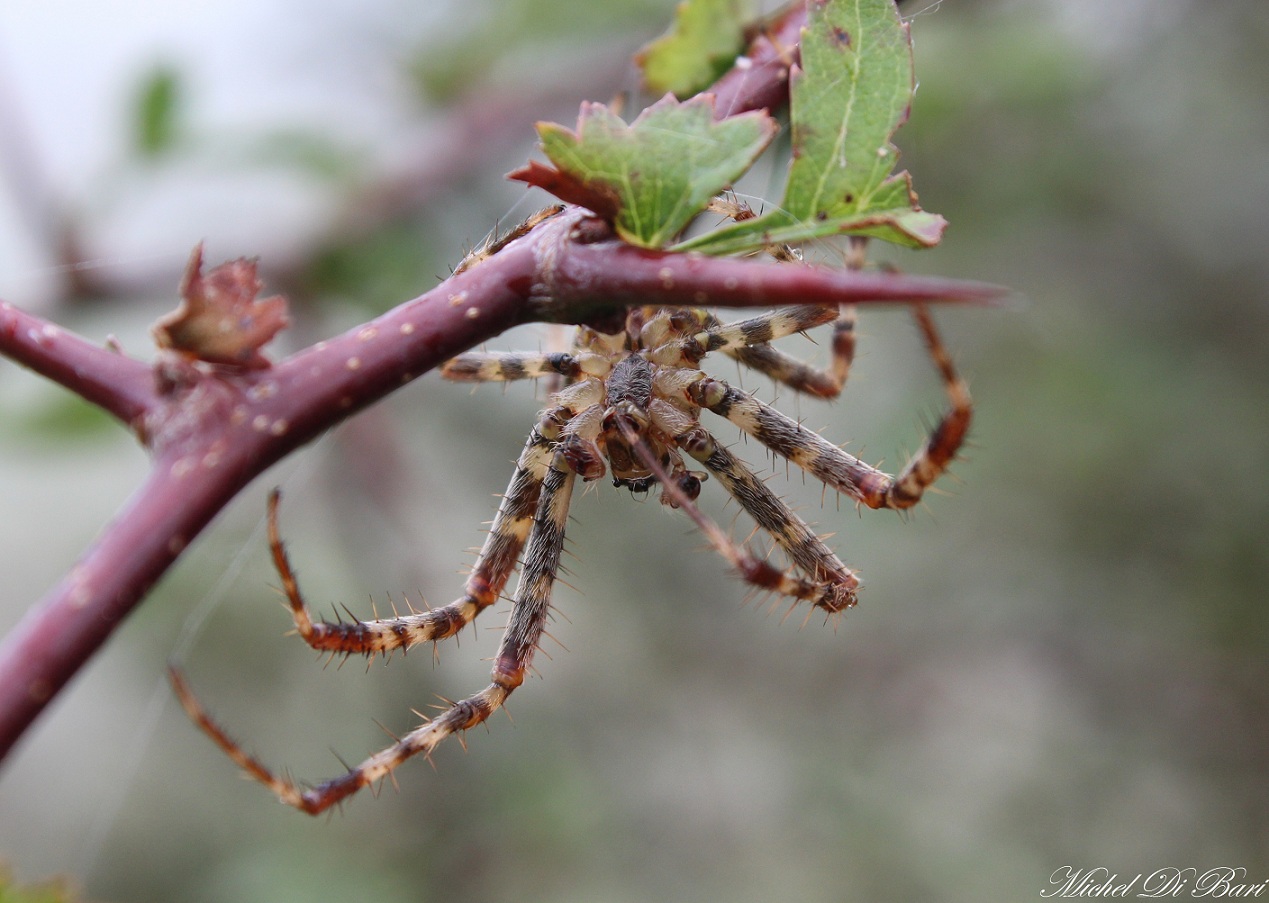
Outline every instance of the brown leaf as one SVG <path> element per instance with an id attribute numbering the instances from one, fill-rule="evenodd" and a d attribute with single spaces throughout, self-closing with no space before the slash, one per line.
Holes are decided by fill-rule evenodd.
<path id="1" fill-rule="evenodd" d="M 258 278 L 256 261 L 242 258 L 219 265 L 204 276 L 202 272 L 202 247 L 201 242 L 192 253 L 180 285 L 181 305 L 156 323 L 152 331 L 158 346 L 175 350 L 206 362 L 249 369 L 263 369 L 271 365 L 259 350 L 289 323 L 285 297 L 278 296 L 256 299 L 262 285 Z"/>
<path id="2" fill-rule="evenodd" d="M 507 178 L 541 188 L 568 203 L 587 208 L 608 222 L 612 222 L 617 216 L 621 207 L 620 199 L 610 185 L 601 181 L 584 181 L 572 173 L 564 172 L 536 161 L 531 161 L 526 165 L 508 174 Z"/>

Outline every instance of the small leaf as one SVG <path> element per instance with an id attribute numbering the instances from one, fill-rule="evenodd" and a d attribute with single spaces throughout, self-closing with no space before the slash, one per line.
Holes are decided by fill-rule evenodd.
<path id="1" fill-rule="evenodd" d="M 182 352 L 199 360 L 217 364 L 253 369 L 267 368 L 271 363 L 259 352 L 288 322 L 285 299 L 279 295 L 256 300 L 262 284 L 258 278 L 256 261 L 245 259 L 231 261 L 214 268 L 204 277 L 202 273 L 202 244 L 193 251 L 182 280 L 180 291 L 182 302 L 178 309 L 159 320 L 152 331 L 159 346 Z"/>
<path id="2" fill-rule="evenodd" d="M 710 199 L 739 177 L 769 143 L 778 126 L 766 113 L 756 112 L 715 121 L 712 96 L 703 95 L 681 103 L 668 94 L 628 125 L 602 104 L 583 103 L 575 133 L 557 124 L 538 123 L 542 148 L 556 169 L 534 162 L 509 176 L 546 189 L 565 201 L 584 206 L 611 222 L 622 239 L 644 247 L 661 247 L 675 237 L 709 203 Z"/>
<path id="3" fill-rule="evenodd" d="M 181 82 L 176 70 L 167 66 L 160 66 L 150 73 L 141 86 L 137 100 L 135 113 L 136 145 L 142 156 L 150 158 L 157 157 L 171 149 L 179 136 L 182 97 Z"/>
<path id="4" fill-rule="evenodd" d="M 750 0 L 685 0 L 677 5 L 674 25 L 669 32 L 645 46 L 635 57 L 642 69 L 647 87 L 656 94 L 673 93 L 680 98 L 692 95 L 708 86 L 730 67 L 745 45 L 745 26 L 755 15 L 755 4 Z"/>
<path id="5" fill-rule="evenodd" d="M 819 4 L 811 12 L 801 46 L 802 69 L 792 75 L 791 100 L 795 154 L 783 207 L 802 220 L 842 210 L 861 211 L 870 208 L 873 195 L 882 188 L 898 156 L 889 138 L 907 117 L 912 93 L 912 62 L 907 26 L 901 23 L 893 0 L 853 0 Z"/>
<path id="6" fill-rule="evenodd" d="M 914 86 L 908 26 L 901 21 L 893 0 L 812 0 L 801 44 L 801 66 L 791 73 L 792 165 L 783 203 L 768 214 L 710 233 L 680 246 L 717 253 L 731 253 L 773 243 L 798 243 L 833 234 L 868 235 L 901 244 L 920 247 L 936 245 L 946 224 L 941 217 L 920 210 L 908 173 L 891 174 L 899 154 L 890 139 L 907 118 Z"/>

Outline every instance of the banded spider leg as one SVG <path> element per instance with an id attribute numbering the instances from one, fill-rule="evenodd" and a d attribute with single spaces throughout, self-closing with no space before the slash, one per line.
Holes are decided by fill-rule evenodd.
<path id="1" fill-rule="evenodd" d="M 856 344 L 855 332 L 857 320 L 856 308 L 852 305 L 842 305 L 833 324 L 831 343 L 831 361 L 826 367 L 818 367 L 803 361 L 765 342 L 724 349 L 724 353 L 741 363 L 797 391 L 828 399 L 837 398 L 844 388 L 854 356 Z M 718 327 L 723 325 L 714 319 L 710 326 Z"/>
<path id="2" fill-rule="evenodd" d="M 515 471 L 460 598 L 444 606 L 408 615 L 382 619 L 315 623 L 300 592 L 277 527 L 278 492 L 270 495 L 268 520 L 270 549 L 299 635 L 314 649 L 347 655 L 362 654 L 371 656 L 452 637 L 500 597 L 530 532 L 543 480 L 550 462 L 552 441 L 539 425 L 534 427 L 516 464 Z M 548 422 L 548 435 L 555 426 Z"/>
<path id="3" fill-rule="evenodd" d="M 551 593 L 558 568 L 575 475 L 562 450 L 549 451 L 569 412 L 559 408 L 547 412 L 533 431 L 462 599 L 444 608 L 407 617 L 349 624 L 312 624 L 277 531 L 277 493 L 270 499 L 269 522 L 272 552 L 301 635 L 312 647 L 336 652 L 373 654 L 452 634 L 492 602 L 515 564 L 527 532 L 523 565 L 510 616 L 493 666 L 491 684 L 479 693 L 462 700 L 340 776 L 307 788 L 273 771 L 242 749 L 206 712 L 179 671 L 171 667 L 168 672 L 180 702 L 191 719 L 247 774 L 267 787 L 283 802 L 315 816 L 362 789 L 383 779 L 405 760 L 420 754 L 427 756 L 447 737 L 485 722 L 523 681 L 542 636 L 549 613 Z"/>
<path id="4" fill-rule="evenodd" d="M 693 495 L 683 489 L 681 482 L 666 473 L 637 427 L 627 421 L 619 427 L 638 457 L 658 477 L 664 496 L 669 495 L 672 506 L 683 510 L 704 534 L 714 549 L 734 567 L 741 578 L 759 588 L 805 601 L 834 615 L 854 605 L 858 579 L 795 512 L 787 506 L 750 470 L 698 425 L 675 438 L 675 442 L 710 470 L 744 509 L 782 546 L 807 579 L 776 567 L 731 540 L 723 530 L 697 507 Z"/>
<path id="5" fill-rule="evenodd" d="M 811 365 L 766 343 L 745 342 L 742 346 L 724 349 L 724 353 L 746 366 L 798 391 L 829 399 L 838 397 L 844 388 L 854 356 L 857 315 L 855 305 L 839 305 L 831 339 L 832 360 L 825 368 Z M 715 198 L 710 205 L 709 210 L 738 222 L 754 218 L 756 213 L 733 193 Z M 844 263 L 849 270 L 861 270 L 866 263 L 867 238 L 852 236 Z M 786 245 L 772 245 L 766 249 L 770 256 L 782 263 L 802 261 L 801 251 Z M 712 330 L 729 328 L 711 315 L 708 324 Z"/>
<path id="6" fill-rule="evenodd" d="M 923 446 L 895 478 L 847 453 L 774 408 L 718 380 L 704 377 L 687 389 L 694 402 L 732 421 L 744 432 L 830 486 L 871 508 L 910 509 L 946 470 L 962 446 L 972 420 L 972 400 L 964 380 L 958 374 L 940 338 L 925 304 L 914 306 L 914 317 L 929 353 L 941 377 L 951 406 L 931 432 Z"/>
<path id="7" fill-rule="evenodd" d="M 965 382 L 959 377 L 924 305 L 914 307 L 914 316 L 952 404 L 919 451 L 895 478 L 841 450 L 810 430 L 748 394 L 702 374 L 685 387 L 690 401 L 732 421 L 748 434 L 826 484 L 873 508 L 908 509 L 918 502 L 926 489 L 944 473 L 964 442 L 972 415 L 972 403 Z M 855 604 L 859 579 L 760 479 L 698 424 L 680 431 L 670 421 L 657 424 L 670 432 L 676 444 L 703 465 L 774 540 L 820 592 L 808 594 L 806 585 L 789 584 L 787 575 L 757 567 L 750 554 L 736 546 L 686 498 L 652 465 L 654 456 L 644 441 L 634 446 L 646 465 L 660 476 L 668 494 L 692 517 L 714 546 L 751 583 L 808 601 L 833 614 Z M 757 319 L 725 327 L 717 327 L 683 342 L 690 360 L 693 343 L 723 350 L 763 333 Z M 632 443 L 637 430 L 631 425 L 623 428 Z"/>

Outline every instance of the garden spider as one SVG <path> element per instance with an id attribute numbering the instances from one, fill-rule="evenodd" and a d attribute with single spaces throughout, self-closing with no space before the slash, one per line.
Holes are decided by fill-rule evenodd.
<path id="1" fill-rule="evenodd" d="M 490 686 L 446 710 L 338 777 L 307 788 L 276 774 L 241 749 L 202 709 L 177 671 L 171 671 L 176 690 L 188 713 L 240 767 L 290 805 L 314 815 L 384 778 L 410 756 L 429 755 L 444 738 L 484 722 L 524 680 L 545 629 L 575 478 L 591 481 L 610 473 L 613 483 L 641 493 L 660 485 L 662 502 L 685 512 L 747 583 L 837 615 L 855 604 L 860 581 L 820 538 L 749 469 L 700 424 L 701 410 L 708 409 L 830 487 L 871 508 L 905 509 L 913 506 L 956 456 L 971 422 L 971 397 L 943 347 L 925 305 L 914 306 L 915 319 L 949 396 L 950 408 L 903 471 L 894 478 L 853 457 L 756 398 L 704 373 L 698 366 L 706 354 L 717 350 L 799 391 L 830 398 L 841 391 L 854 354 L 854 309 L 807 305 L 723 325 L 707 310 L 692 308 L 637 308 L 614 333 L 578 326 L 571 351 L 555 353 L 465 353 L 445 364 L 442 375 L 451 380 L 478 382 L 552 378 L 564 380 L 533 427 L 461 597 L 447 606 L 383 620 L 315 623 L 299 591 L 279 535 L 276 492 L 270 499 L 268 524 L 271 551 L 299 634 L 312 648 L 336 654 L 379 654 L 452 637 L 500 597 L 517 562 L 523 561 L 508 624 L 495 656 Z M 786 554 L 792 565 L 783 571 L 731 539 L 694 504 L 706 475 L 714 477 Z M 831 366 L 815 369 L 771 347 L 770 341 L 834 321 Z M 705 470 L 688 470 L 687 459 Z"/>

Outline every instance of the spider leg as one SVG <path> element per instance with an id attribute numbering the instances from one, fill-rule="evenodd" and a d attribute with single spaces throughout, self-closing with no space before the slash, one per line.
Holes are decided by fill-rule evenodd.
<path id="1" fill-rule="evenodd" d="M 588 352 L 573 353 L 563 352 L 533 353 L 507 352 L 467 352 L 448 361 L 441 368 L 442 375 L 446 380 L 470 382 L 511 381 L 557 375 L 572 378 L 597 367 L 602 373 L 608 369 L 599 356 Z"/>
<path id="2" fill-rule="evenodd" d="M 854 356 L 856 315 L 854 306 L 844 305 L 837 309 L 814 304 L 769 313 L 742 321 L 725 324 L 706 311 L 700 311 L 699 318 L 705 328 L 676 343 L 677 361 L 664 360 L 673 365 L 684 363 L 696 365 L 709 350 L 720 350 L 740 363 L 796 390 L 825 398 L 837 397 L 844 386 Z M 832 363 L 824 368 L 812 366 L 770 345 L 771 340 L 833 321 Z"/>
<path id="3" fill-rule="evenodd" d="M 815 367 L 766 343 L 728 349 L 724 353 L 741 363 L 795 390 L 823 398 L 835 398 L 841 393 L 845 385 L 854 356 L 855 344 L 856 311 L 854 305 L 843 305 L 834 322 L 831 344 L 832 362 L 826 367 Z"/>
<path id="4" fill-rule="evenodd" d="M 338 777 L 307 788 L 277 774 L 242 749 L 203 709 L 181 674 L 174 668 L 169 671 L 176 692 L 187 713 L 239 767 L 274 793 L 283 802 L 309 814 L 318 814 L 388 775 L 404 761 L 418 754 L 429 755 L 446 737 L 484 722 L 523 681 L 540 641 L 550 609 L 551 592 L 558 568 L 575 475 L 569 468 L 560 454 L 547 467 L 510 619 L 495 660 L 489 687 L 448 707 L 442 714 L 408 733 L 399 740 Z"/>
<path id="5" fill-rule="evenodd" d="M 728 351 L 759 345 L 833 321 L 838 315 L 832 306 L 816 305 L 802 305 L 773 311 L 741 321 L 716 325 L 681 340 L 679 347 L 685 359 L 697 364 L 708 353 L 714 351 Z"/>
<path id="6" fill-rule="evenodd" d="M 795 566 L 820 587 L 820 598 L 814 599 L 814 605 L 835 613 L 854 605 L 860 580 L 814 532 L 808 524 L 773 493 L 762 480 L 703 428 L 697 427 L 675 438 L 677 444 L 706 467 L 759 526 L 773 538 L 789 556 Z"/>
<path id="7" fill-rule="evenodd" d="M 545 344 L 548 349 L 557 350 L 573 347 L 573 337 L 574 329 L 564 324 L 547 324 L 547 332 Z M 547 393 L 548 397 L 563 388 L 568 379 L 565 375 L 557 373 L 545 374 L 541 384 L 543 391 Z"/>
<path id="8" fill-rule="evenodd" d="M 765 343 L 725 349 L 724 352 L 741 363 L 795 390 L 824 398 L 836 398 L 844 388 L 855 353 L 855 331 L 857 319 L 855 305 L 840 305 L 835 319 L 831 346 L 832 359 L 829 366 L 817 368 Z M 847 263 L 848 269 L 859 270 L 864 266 L 866 259 L 866 239 L 856 238 L 851 239 L 851 248 Z M 779 260 L 789 261 L 802 259 L 797 253 L 786 246 L 774 246 L 768 250 Z M 711 317 L 711 327 L 719 324 Z"/>
<path id="9" fill-rule="evenodd" d="M 698 525 L 716 551 L 731 563 L 745 580 L 761 588 L 807 601 L 831 613 L 837 613 L 855 604 L 859 580 L 814 533 L 803 520 L 768 489 L 764 483 L 701 427 L 693 427 L 673 440 L 715 475 L 728 491 L 742 506 L 787 552 L 797 568 L 811 579 L 804 579 L 777 568 L 730 540 L 722 529 L 699 509 L 689 491 L 667 473 L 636 427 L 631 424 L 621 424 L 622 433 L 644 465 L 656 475 L 672 507 L 680 508 Z"/>
<path id="10" fill-rule="evenodd" d="M 914 314 L 930 354 L 943 379 L 951 405 L 919 451 L 896 478 L 853 457 L 775 409 L 725 383 L 705 377 L 687 389 L 693 401 L 726 418 L 771 449 L 834 488 L 872 508 L 906 509 L 916 504 L 925 490 L 943 474 L 963 443 L 972 417 L 972 403 L 965 382 L 959 377 L 924 305 L 916 306 Z"/>
<path id="11" fill-rule="evenodd" d="M 558 408 L 547 412 L 533 429 L 515 467 L 515 471 L 460 598 L 442 607 L 400 617 L 350 622 L 315 622 L 300 592 L 280 536 L 277 519 L 278 493 L 271 494 L 269 502 L 269 542 L 298 633 L 314 649 L 346 654 L 383 654 L 395 649 L 453 637 L 501 595 L 530 532 L 542 485 L 551 457 L 551 445 L 569 414 Z"/>

